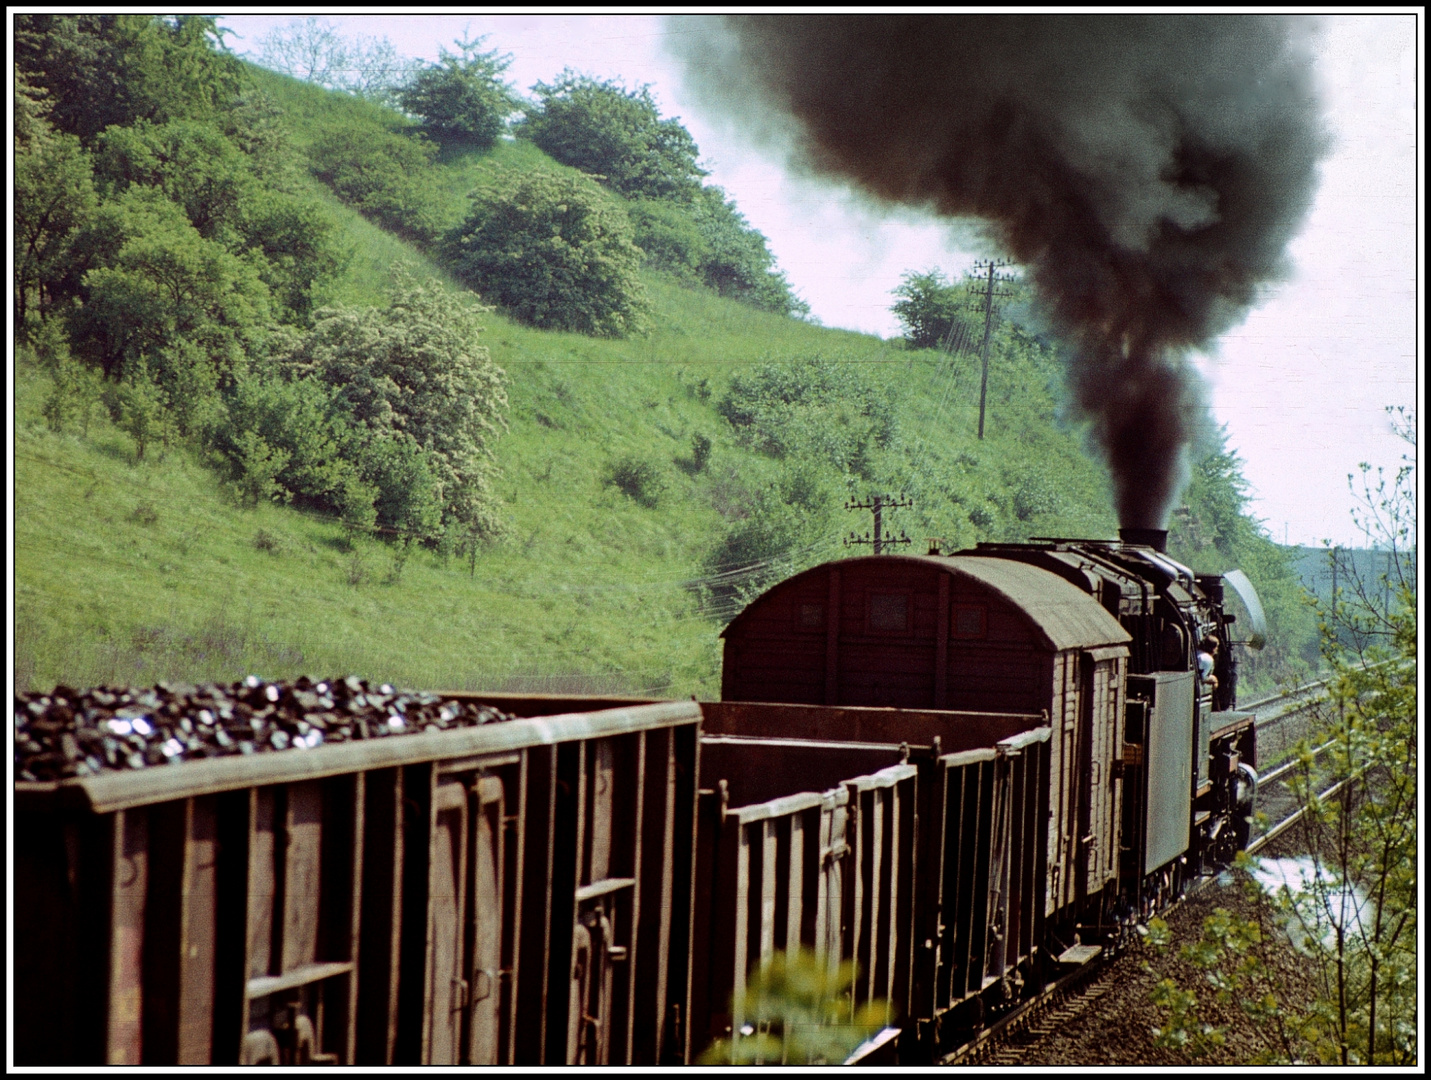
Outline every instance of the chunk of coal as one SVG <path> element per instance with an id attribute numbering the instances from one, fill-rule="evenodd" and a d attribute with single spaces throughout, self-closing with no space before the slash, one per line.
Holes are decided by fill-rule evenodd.
<path id="1" fill-rule="evenodd" d="M 58 685 L 50 694 L 17 693 L 15 697 L 15 762 L 17 779 L 48 781 L 218 757 L 258 753 L 303 752 L 332 743 L 374 738 L 407 737 L 517 718 L 487 705 L 444 699 L 435 693 L 397 689 L 386 683 L 372 685 L 354 676 L 322 680 L 267 681 L 252 675 L 231 684 L 160 683 L 150 689 L 106 686 L 83 690 Z"/>

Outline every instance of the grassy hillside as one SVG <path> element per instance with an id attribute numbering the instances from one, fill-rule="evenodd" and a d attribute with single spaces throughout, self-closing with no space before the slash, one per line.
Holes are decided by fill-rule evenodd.
<path id="1" fill-rule="evenodd" d="M 250 669 L 275 676 L 343 670 L 426 687 L 585 686 L 678 693 L 713 693 L 718 686 L 718 620 L 702 613 L 701 579 L 712 576 L 709 557 L 728 521 L 740 518 L 742 496 L 785 464 L 738 445 L 713 406 L 734 374 L 759 362 L 832 352 L 895 388 L 903 439 L 890 473 L 901 473 L 918 506 L 893 521 L 918 539 L 937 534 L 962 544 L 985 534 L 948 501 L 1025 457 L 1060 460 L 1086 493 L 1064 516 L 1068 531 L 1109 530 L 1098 474 L 1070 434 L 1060 434 L 995 392 L 989 420 L 993 437 L 979 446 L 969 431 L 970 375 L 929 354 L 907 354 L 874 338 L 815 327 L 653 280 L 659 328 L 646 340 L 608 341 L 531 330 L 490 314 L 486 340 L 511 377 L 510 430 L 499 443 L 500 495 L 509 535 L 468 563 L 420 549 L 395 573 L 398 551 L 377 537 L 346 538 L 338 523 L 272 504 L 244 510 L 191 450 L 172 449 L 160 459 L 135 462 L 132 443 L 97 410 L 86 434 L 47 431 L 39 412 L 49 378 L 22 360 L 16 383 L 16 632 L 18 685 L 234 677 Z M 614 460 L 648 460 L 666 485 L 657 506 L 645 507 L 605 481 Z M 701 432 L 714 443 L 706 468 L 690 476 L 692 437 Z M 810 564 L 841 552 L 837 530 L 794 561 Z M 842 526 L 867 529 L 866 516 L 850 514 Z M 354 217 L 354 241 L 376 230 Z"/>
<path id="2" fill-rule="evenodd" d="M 508 429 L 496 445 L 502 539 L 466 556 L 431 548 L 403 549 L 375 535 L 351 535 L 335 520 L 272 503 L 246 509 L 196 448 L 177 445 L 137 462 L 133 443 L 96 408 L 86 430 L 49 431 L 41 413 L 50 378 L 22 348 L 16 362 L 15 487 L 16 681 L 22 687 L 118 682 L 346 673 L 424 687 L 631 691 L 678 695 L 719 693 L 719 628 L 761 581 L 843 554 L 842 536 L 870 529 L 869 515 L 842 510 L 846 498 L 903 490 L 915 504 L 886 518 L 922 552 L 926 537 L 942 537 L 947 551 L 985 539 L 1114 534 L 1104 471 L 1084 451 L 1080 432 L 1059 422 L 1059 370 L 1052 350 L 1009 323 L 995 336 L 985 441 L 977 441 L 978 364 L 770 314 L 646 271 L 656 327 L 648 336 L 617 341 L 535 330 L 491 311 L 483 340 L 510 379 Z M 888 428 L 855 467 L 830 454 L 821 438 L 842 425 L 818 422 L 782 449 L 730 423 L 720 409 L 734 382 L 815 359 L 887 413 Z M 379 304 L 399 261 L 423 279 L 462 289 L 419 251 L 346 207 L 316 179 L 297 180 L 339 218 L 353 258 L 327 299 L 341 304 Z M 391 114 L 266 72 L 253 78 L 281 106 L 284 131 L 299 151 L 336 116 L 359 113 L 384 123 Z M 507 141 L 484 153 L 446 153 L 432 167 L 447 224 L 461 218 L 468 189 L 493 167 L 561 169 L 529 143 Z"/>

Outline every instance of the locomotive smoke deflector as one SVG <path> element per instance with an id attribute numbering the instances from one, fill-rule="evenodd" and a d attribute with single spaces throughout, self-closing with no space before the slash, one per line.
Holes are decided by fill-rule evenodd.
<path id="1" fill-rule="evenodd" d="M 1247 609 L 1251 625 L 1250 637 L 1243 644 L 1254 650 L 1261 650 L 1267 643 L 1267 630 L 1265 614 L 1258 595 L 1253 585 L 1242 571 L 1235 569 L 1226 572 L 1223 576 L 1225 583 L 1232 586 Z"/>

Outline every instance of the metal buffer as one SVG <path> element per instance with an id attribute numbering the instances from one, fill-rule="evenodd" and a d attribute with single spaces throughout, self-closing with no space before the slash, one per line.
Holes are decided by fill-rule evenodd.
<path id="1" fill-rule="evenodd" d="M 995 298 L 1010 298 L 1015 294 L 1010 290 L 999 290 L 994 286 L 1013 281 L 1011 276 L 998 273 L 1002 268 L 1011 264 L 1003 260 L 979 260 L 974 263 L 974 270 L 970 272 L 972 298 L 970 308 L 982 306 L 984 315 L 984 332 L 981 350 L 982 356 L 982 367 L 979 410 L 978 439 L 983 440 L 988 372 L 989 346 Z M 973 283 L 980 283 L 977 289 L 972 287 Z"/>
<path id="2" fill-rule="evenodd" d="M 886 546 L 895 545 L 909 545 L 912 541 L 902 530 L 898 539 L 884 532 L 882 514 L 884 510 L 912 507 L 913 503 L 902 492 L 897 499 L 887 495 L 876 494 L 863 502 L 847 501 L 845 510 L 870 510 L 873 514 L 873 533 L 867 533 L 862 537 L 852 532 L 844 541 L 845 546 L 860 545 L 872 545 L 874 555 L 881 554 Z"/>

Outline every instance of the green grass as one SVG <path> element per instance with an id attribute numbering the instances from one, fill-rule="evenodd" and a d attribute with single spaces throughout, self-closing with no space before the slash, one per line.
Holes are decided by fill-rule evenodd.
<path id="1" fill-rule="evenodd" d="M 937 535 L 950 547 L 1035 534 L 1112 535 L 1105 471 L 1084 453 L 1081 432 L 1058 424 L 1047 370 L 1010 354 L 991 370 L 987 440 L 976 440 L 978 373 L 974 363 L 765 313 L 648 272 L 656 329 L 646 337 L 616 341 L 535 330 L 491 311 L 483 338 L 510 378 L 509 430 L 497 444 L 497 493 L 507 536 L 479 553 L 475 564 L 418 549 L 396 574 L 397 550 L 373 537 L 348 538 L 336 522 L 276 504 L 244 509 L 195 450 L 180 448 L 136 464 L 131 440 L 100 417 L 86 434 L 49 432 L 40 415 L 49 379 L 21 354 L 16 365 L 16 686 L 236 678 L 251 671 L 271 677 L 352 674 L 420 687 L 719 694 L 720 623 L 698 583 L 713 572 L 709 561 L 752 490 L 779 477 L 788 465 L 742 447 L 715 407 L 734 374 L 757 364 L 818 354 L 851 364 L 895 393 L 899 437 L 877 462 L 880 487 L 909 492 L 917 505 L 892 521 L 917 541 Z M 425 256 L 343 206 L 317 182 L 304 178 L 342 220 L 355 257 L 331 299 L 344 303 L 380 304 L 395 262 L 408 262 L 418 277 L 460 288 Z M 454 153 L 438 163 L 454 216 L 485 169 L 550 163 L 530 144 L 507 142 L 486 154 Z M 261 72 L 260 81 L 288 112 L 298 146 L 331 110 L 369 107 Z M 843 555 L 842 534 L 869 528 L 868 514 L 839 514 L 835 504 L 828 529 L 792 557 L 792 567 Z M 660 498 L 646 506 L 608 482 L 616 462 L 647 462 L 659 477 Z M 1015 515 L 1010 494 L 1028 476 L 1039 477 L 1046 497 L 1033 514 Z M 692 439 L 699 433 L 713 443 L 705 469 L 691 467 Z"/>

